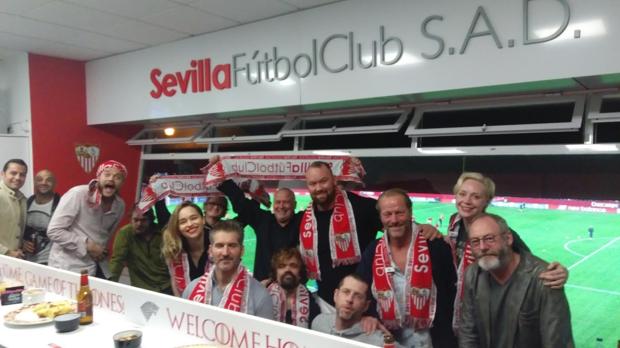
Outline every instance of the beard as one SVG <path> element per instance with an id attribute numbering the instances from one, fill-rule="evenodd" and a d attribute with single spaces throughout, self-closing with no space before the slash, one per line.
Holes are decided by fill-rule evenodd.
<path id="1" fill-rule="evenodd" d="M 478 257 L 478 262 L 479 267 L 486 271 L 493 271 L 498 269 L 507 265 L 509 261 L 508 247 L 502 247 L 497 254 L 484 254 Z"/>
<path id="2" fill-rule="evenodd" d="M 289 272 L 287 272 L 280 277 L 280 279 L 279 283 L 282 288 L 286 290 L 292 290 L 296 288 L 299 284 L 299 280 L 293 273 Z"/>

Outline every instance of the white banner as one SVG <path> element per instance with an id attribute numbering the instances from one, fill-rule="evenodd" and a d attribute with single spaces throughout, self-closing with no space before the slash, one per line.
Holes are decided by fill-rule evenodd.
<path id="1" fill-rule="evenodd" d="M 100 330 L 113 323 L 98 321 L 97 311 L 106 310 L 122 316 L 129 321 L 141 327 L 143 331 L 154 332 L 165 340 L 168 335 L 178 335 L 189 336 L 193 343 L 216 344 L 226 347 L 245 348 L 301 348 L 324 347 L 372 347 L 368 345 L 257 317 L 218 308 L 113 282 L 90 277 L 90 287 L 93 291 L 94 313 L 94 323 L 79 330 Z M 69 272 L 5 256 L 0 254 L 0 276 L 22 282 L 26 288 L 36 287 L 72 299 L 76 298 L 79 282 L 79 274 Z M 90 342 L 88 346 L 101 347 L 100 342 Z M 112 346 L 111 337 L 102 346 Z M 28 337 L 23 328 L 18 330 L 24 337 Z M 51 335 L 55 332 L 50 328 Z"/>

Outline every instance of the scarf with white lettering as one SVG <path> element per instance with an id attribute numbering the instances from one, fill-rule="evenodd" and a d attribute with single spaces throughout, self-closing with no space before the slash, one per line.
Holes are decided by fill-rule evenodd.
<path id="1" fill-rule="evenodd" d="M 329 225 L 329 241 L 332 263 L 332 267 L 354 264 L 360 262 L 361 256 L 353 210 L 346 192 L 336 188 L 335 198 L 335 202 Z M 309 277 L 313 279 L 321 280 L 320 268 L 318 256 L 318 227 L 312 204 L 309 204 L 303 215 L 300 227 L 300 251 L 307 269 Z"/>
<path id="2" fill-rule="evenodd" d="M 466 243 L 459 262 L 459 255 L 461 251 L 458 246 L 458 236 L 460 229 L 462 217 L 455 213 L 450 219 L 450 223 L 448 232 L 447 241 L 451 247 L 454 261 L 457 273 L 457 292 L 455 297 L 453 317 L 453 322 L 452 324 L 454 332 L 457 333 L 460 325 L 460 320 L 464 290 L 464 279 L 467 268 L 470 265 L 475 261 L 474 257 L 472 253 L 470 244 Z"/>
<path id="3" fill-rule="evenodd" d="M 291 309 L 292 321 L 292 325 L 299 326 L 299 327 L 308 328 L 309 324 L 309 312 L 310 294 L 306 287 L 301 284 L 297 286 L 295 297 L 295 306 Z M 287 302 L 287 295 L 285 290 L 276 282 L 272 282 L 267 288 L 273 302 L 274 318 L 276 321 L 285 322 Z"/>
<path id="4" fill-rule="evenodd" d="M 373 263 L 373 275 L 372 292 L 377 301 L 377 310 L 381 319 L 386 327 L 395 329 L 411 326 L 416 330 L 423 330 L 431 327 L 435 316 L 436 308 L 436 289 L 432 276 L 432 266 L 428 242 L 417 230 L 416 225 L 412 223 L 413 236 L 408 251 L 405 272 L 406 285 L 404 293 L 406 308 L 406 313 L 400 313 L 394 289 L 392 275 L 395 267 L 389 247 L 387 231 L 377 243 Z"/>
<path id="5" fill-rule="evenodd" d="M 212 304 L 218 307 L 238 312 L 247 313 L 247 309 L 249 293 L 249 284 L 251 279 L 251 275 L 242 264 L 238 266 L 237 273 L 233 276 L 233 280 L 225 287 L 222 298 L 218 304 Z M 189 298 L 190 300 L 211 305 L 213 290 L 213 279 L 215 272 L 215 268 L 211 266 L 211 269 L 201 276 L 195 287 L 192 291 Z"/>
<path id="6" fill-rule="evenodd" d="M 185 251 L 181 251 L 177 257 L 169 261 L 168 262 L 168 271 L 176 287 L 181 295 L 185 289 L 192 280 L 193 279 L 189 279 L 189 255 Z M 211 264 L 208 260 L 205 264 L 205 273 L 209 271 L 209 267 Z"/>
<path id="7" fill-rule="evenodd" d="M 249 156 L 221 156 L 219 161 L 213 165 L 200 169 L 206 174 L 205 181 L 206 186 L 216 185 L 227 179 L 242 178 L 261 180 L 305 180 L 305 173 L 312 162 L 321 161 L 329 164 L 335 178 L 339 181 L 362 182 L 362 178 L 365 174 L 364 168 L 358 158 L 347 156 L 294 155 L 269 155 Z"/>
<path id="8" fill-rule="evenodd" d="M 176 258 L 169 261 L 167 265 L 171 277 L 179 293 L 182 294 L 185 289 L 190 282 L 189 271 L 188 256 L 186 252 L 182 251 Z"/>
<path id="9" fill-rule="evenodd" d="M 172 196 L 188 198 L 197 197 L 203 197 L 222 196 L 222 193 L 215 187 L 208 187 L 204 185 L 204 175 L 200 174 L 198 175 L 168 175 L 158 176 L 147 186 L 143 187 L 137 209 L 143 213 L 150 209 L 157 201 L 161 200 L 170 195 Z M 235 183 L 245 192 L 246 192 L 255 200 L 267 207 L 271 205 L 268 194 L 261 183 L 255 180 L 245 179 L 234 179 Z"/>

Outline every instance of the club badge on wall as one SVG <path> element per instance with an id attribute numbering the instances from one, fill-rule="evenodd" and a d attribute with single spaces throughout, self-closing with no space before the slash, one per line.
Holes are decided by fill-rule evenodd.
<path id="1" fill-rule="evenodd" d="M 75 151 L 77 159 L 83 169 L 86 173 L 90 173 L 96 165 L 99 158 L 100 150 L 99 146 L 95 145 L 85 144 L 77 144 L 75 147 Z"/>

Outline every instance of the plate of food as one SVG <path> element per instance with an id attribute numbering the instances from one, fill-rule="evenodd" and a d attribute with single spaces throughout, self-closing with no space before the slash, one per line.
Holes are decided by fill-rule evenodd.
<path id="1" fill-rule="evenodd" d="M 4 320 L 5 324 L 17 326 L 29 326 L 45 324 L 53 321 L 55 317 L 64 314 L 76 312 L 76 306 L 72 301 L 66 300 L 61 301 L 52 301 L 22 306 L 22 307 L 8 313 L 4 316 Z"/>

